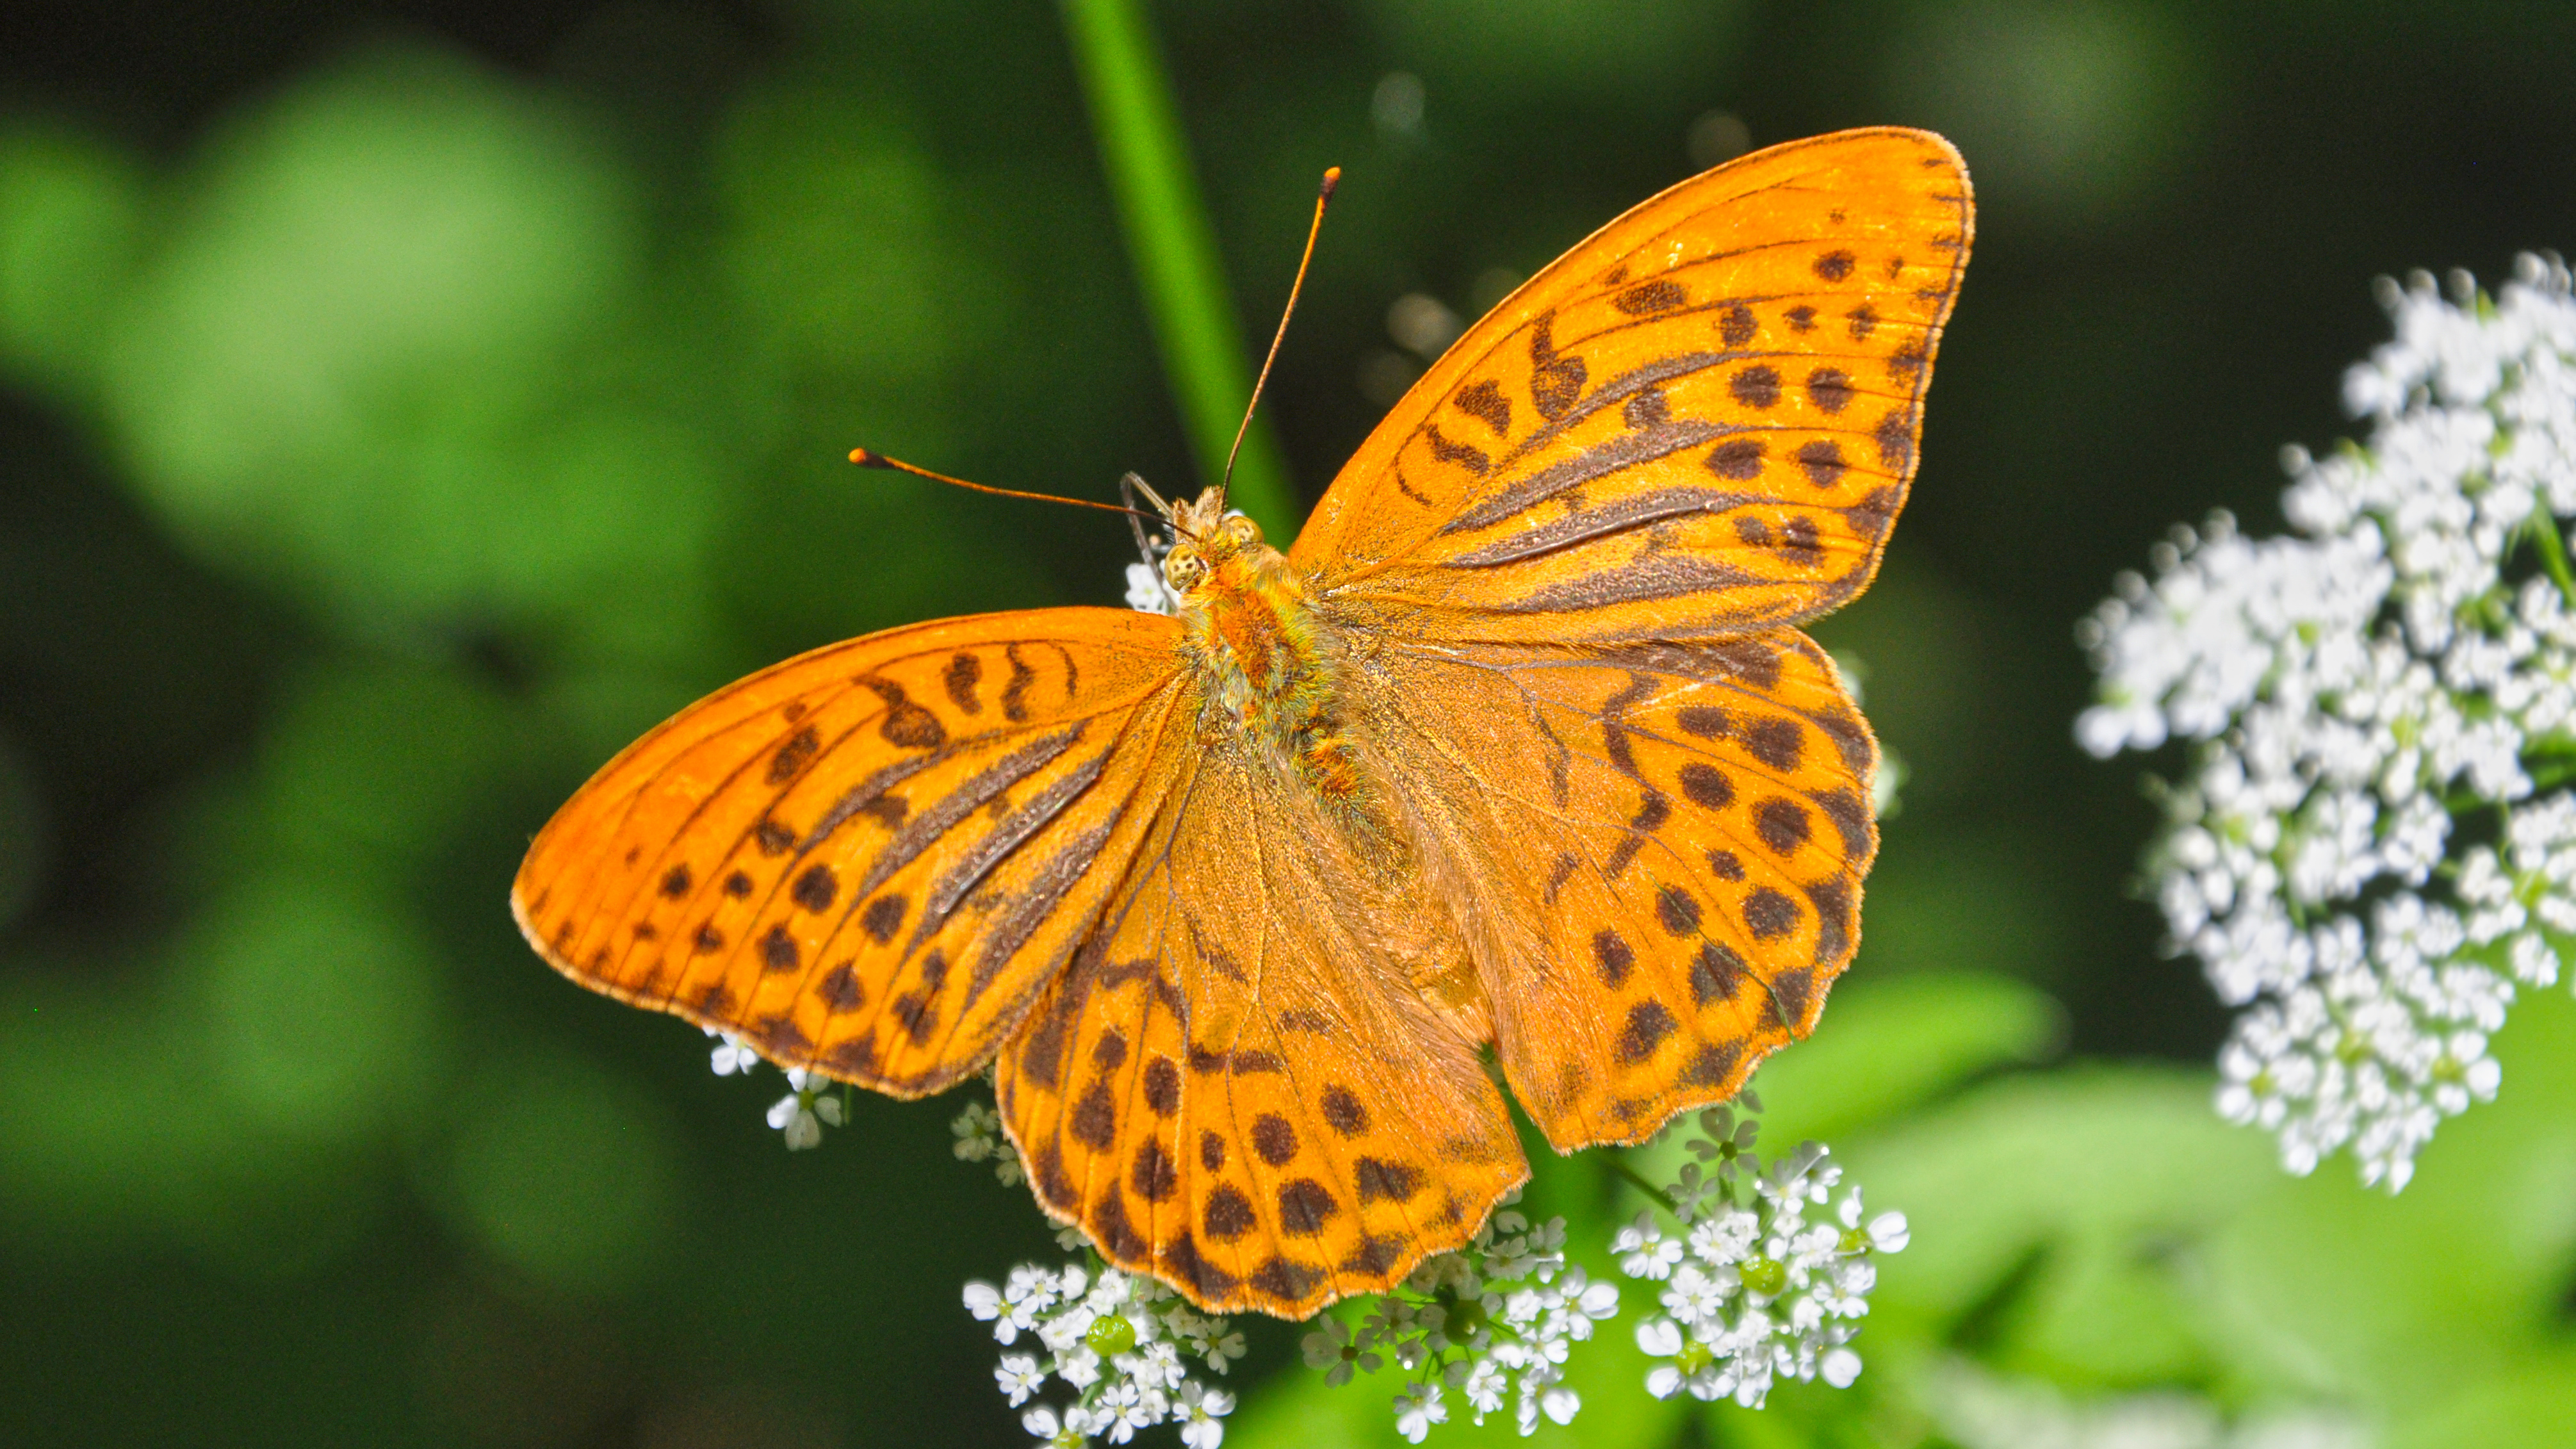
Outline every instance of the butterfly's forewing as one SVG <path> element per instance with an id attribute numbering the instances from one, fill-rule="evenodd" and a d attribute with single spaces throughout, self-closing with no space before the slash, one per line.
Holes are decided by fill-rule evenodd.
<path id="1" fill-rule="evenodd" d="M 1808 1029 L 1857 943 L 1860 887 L 1876 845 L 1867 792 L 1876 749 L 1821 649 L 1785 628 L 1729 640 L 1564 648 L 1396 645 L 1390 652 L 1390 756 L 1420 818 L 1458 869 L 1481 952 L 1504 1076 L 1558 1148 L 1639 1140 L 1679 1110 L 1731 1097 L 1763 1055 Z"/>
<path id="2" fill-rule="evenodd" d="M 1392 631 L 1484 640 L 1673 638 L 1748 631 L 1822 614 L 1867 585 L 1912 476 L 1933 351 L 1958 289 L 1973 229 L 1967 176 L 1949 144 L 1925 131 L 1851 131 L 1769 149 L 1680 184 L 1623 215 L 1534 278 L 1463 336 L 1372 433 L 1321 502 L 1290 557 L 1320 584 Z"/>
<path id="3" fill-rule="evenodd" d="M 1082 951 L 996 1067 L 997 1098 L 1042 1200 L 1059 1216 L 1079 1223 L 1113 1262 L 1165 1278 L 1208 1309 L 1254 1308 L 1296 1318 L 1339 1296 L 1386 1289 L 1424 1256 L 1465 1242 L 1496 1198 L 1527 1175 L 1500 1095 L 1477 1061 L 1483 1021 L 1442 1009 L 1470 979 L 1461 944 L 1401 897 L 1413 878 L 1399 861 L 1359 858 L 1252 740 L 1233 734 L 1205 739 Z"/>
<path id="4" fill-rule="evenodd" d="M 767 1057 L 907 1097 L 941 1090 L 989 1058 L 1074 951 L 1153 816 L 1172 753 L 1160 744 L 1182 693 L 1173 620 L 1115 609 L 1064 609 L 981 616 L 894 630 L 814 651 L 728 687 L 683 711 L 606 765 L 538 835 L 514 883 L 513 908 L 532 945 L 566 975 L 620 999 L 749 1036 Z"/>

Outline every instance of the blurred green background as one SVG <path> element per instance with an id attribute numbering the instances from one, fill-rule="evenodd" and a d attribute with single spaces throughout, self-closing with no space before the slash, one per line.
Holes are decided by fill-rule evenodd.
<path id="1" fill-rule="evenodd" d="M 991 483 L 1103 497 L 1131 466 L 1171 492 L 1200 481 L 1121 237 L 1058 10 L 1042 3 L 385 0 L 373 4 L 14 1 L 0 32 L 0 1443 L 750 1446 L 1024 1442 L 957 1286 L 1051 1249 L 1030 1204 L 947 1154 L 949 1105 L 865 1101 L 820 1152 L 789 1157 L 759 1119 L 779 1082 L 714 1079 L 697 1033 L 573 989 L 522 947 L 504 897 L 524 841 L 592 766 L 688 698 L 798 649 L 928 614 L 1118 598 L 1125 528 L 849 468 L 854 443 Z M 1583 1443 L 2108 1444 L 2155 1445 L 2561 1443 L 2576 1415 L 2576 1004 L 2535 996 L 2499 1040 L 2504 1097 L 2445 1127 L 2402 1199 L 2364 1194 L 2342 1161 L 2299 1183 L 2206 1106 L 2221 1011 L 2126 887 L 2153 815 L 2129 767 L 2085 761 L 2068 734 L 2089 680 L 2069 627 L 2168 525 L 2220 504 L 2276 528 L 2277 448 L 2336 437 L 2339 370 L 2385 334 L 2366 283 L 2416 265 L 2501 276 L 2517 250 L 2576 241 L 2576 9 L 2557 3 L 1626 0 L 1281 2 L 1152 7 L 1230 283 L 1256 339 L 1282 303 L 1319 169 L 1346 177 L 1269 402 L 1290 477 L 1308 502 L 1451 327 L 1629 203 L 1746 147 L 1871 122 L 1936 126 L 1966 152 L 1982 204 L 1976 261 L 1938 368 L 1921 477 L 1881 581 L 1822 634 L 1868 661 L 1869 714 L 1913 770 L 1870 887 L 1863 952 L 1817 1039 L 1765 1071 L 1779 1143 L 1826 1133 L 1915 1239 L 1886 1269 L 1859 1389 L 1782 1392 L 1764 1415 L 1649 1403 L 1623 1317 L 1580 1363 Z M 1392 1382 L 1324 1392 L 1277 1327 L 1258 1332 L 1231 1443 L 1385 1442 Z M 1581 1159 L 1534 1189 L 1595 1253 L 1624 1204 Z"/>

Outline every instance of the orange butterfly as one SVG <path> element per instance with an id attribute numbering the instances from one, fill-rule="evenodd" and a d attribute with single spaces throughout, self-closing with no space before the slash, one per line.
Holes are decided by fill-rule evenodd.
<path id="1" fill-rule="evenodd" d="M 1877 748 L 1824 653 L 1796 628 L 1867 586 L 1915 470 L 1923 394 L 1972 241 L 1971 191 L 1956 151 L 1931 133 L 1875 128 L 1771 148 L 1674 186 L 1585 240 L 1471 328 L 1368 437 L 1284 557 L 1213 491 L 1171 510 L 1176 617 L 1091 607 L 990 614 L 893 630 L 809 652 L 702 699 L 610 761 L 538 835 L 513 888 L 516 919 L 548 962 L 597 991 L 745 1035 L 769 1058 L 910 1099 L 993 1066 L 1000 1113 L 1048 1213 L 1081 1226 L 1111 1262 L 1167 1280 L 1203 1308 L 1304 1316 L 1340 1296 L 1382 1290 L 1471 1234 L 1526 1170 L 1496 1072 L 1559 1151 L 1645 1139 L 1677 1112 L 1729 1098 L 1766 1053 L 1809 1030 L 1856 944 Z"/>

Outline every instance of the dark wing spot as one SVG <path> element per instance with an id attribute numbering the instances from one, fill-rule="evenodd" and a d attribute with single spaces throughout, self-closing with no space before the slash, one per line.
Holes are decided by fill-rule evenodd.
<path id="1" fill-rule="evenodd" d="M 1250 1137 L 1256 1152 L 1263 1160 L 1273 1166 L 1284 1166 L 1298 1155 L 1298 1142 L 1292 1125 L 1279 1115 L 1266 1113 L 1255 1118 Z"/>
<path id="2" fill-rule="evenodd" d="M 1721 879 L 1731 882 L 1739 882 L 1745 879 L 1745 869 L 1737 856 L 1731 851 L 1720 848 L 1711 848 L 1705 853 L 1712 872 Z"/>
<path id="3" fill-rule="evenodd" d="M 1221 1183 L 1210 1190 L 1205 1198 L 1202 1222 L 1207 1235 L 1218 1242 L 1229 1242 L 1252 1230 L 1256 1220 L 1250 1201 L 1234 1185 Z"/>
<path id="4" fill-rule="evenodd" d="M 1687 706 L 1677 711 L 1676 722 L 1686 732 L 1704 738 L 1724 738 L 1730 733 L 1731 725 L 1725 710 L 1710 706 Z"/>
<path id="5" fill-rule="evenodd" d="M 1669 1011 L 1659 1001 L 1649 1000 L 1635 1004 L 1629 1012 L 1617 1044 L 1617 1056 L 1622 1063 L 1632 1065 L 1644 1062 L 1676 1029 L 1677 1024 Z"/>
<path id="6" fill-rule="evenodd" d="M 1198 1249 L 1191 1234 L 1185 1230 L 1163 1248 L 1162 1263 L 1166 1270 L 1195 1289 L 1202 1300 L 1212 1300 L 1229 1296 L 1241 1284 L 1238 1278 L 1206 1260 Z"/>
<path id="7" fill-rule="evenodd" d="M 1879 423 L 1874 433 L 1874 439 L 1881 462 L 1893 469 L 1903 470 L 1911 459 L 1913 443 L 1911 420 L 1904 412 L 1891 412 Z"/>
<path id="8" fill-rule="evenodd" d="M 1144 1100 L 1157 1116 L 1170 1117 L 1178 1110 L 1180 1091 L 1180 1076 L 1176 1065 L 1169 1057 L 1157 1056 L 1147 1064 L 1142 1079 Z"/>
<path id="9" fill-rule="evenodd" d="M 693 941 L 695 950 L 701 954 L 708 954 L 723 949 L 725 936 L 710 923 L 701 925 L 696 932 Z"/>
<path id="10" fill-rule="evenodd" d="M 902 924 L 908 905 L 908 898 L 900 893 L 890 893 L 872 900 L 861 914 L 860 926 L 879 944 L 888 943 Z"/>
<path id="11" fill-rule="evenodd" d="M 1135 1155 L 1131 1183 L 1135 1192 L 1147 1201 L 1160 1202 L 1170 1197 L 1177 1189 L 1177 1167 L 1159 1141 L 1149 1138 L 1140 1145 Z"/>
<path id="12" fill-rule="evenodd" d="M 1151 1245 L 1134 1227 L 1128 1215 L 1124 1198 L 1113 1184 L 1104 1193 L 1094 1210 L 1090 1225 L 1094 1238 L 1106 1256 L 1118 1261 L 1135 1262 L 1150 1255 Z"/>
<path id="13" fill-rule="evenodd" d="M 1887 360 L 1890 378 L 1902 386 L 1910 388 L 1919 380 L 1922 371 L 1928 360 L 1928 354 L 1920 338 L 1904 342 Z"/>
<path id="14" fill-rule="evenodd" d="M 1836 965 L 1849 952 L 1853 923 L 1850 885 L 1842 876 L 1833 876 L 1803 887 L 1819 914 L 1819 936 L 1815 958 L 1819 965 Z"/>
<path id="15" fill-rule="evenodd" d="M 1595 935 L 1592 942 L 1598 973 L 1604 984 L 1614 989 L 1622 986 L 1634 965 L 1634 952 L 1615 930 L 1604 928 Z"/>
<path id="16" fill-rule="evenodd" d="M 1336 1084 L 1327 1087 L 1321 1097 L 1321 1111 L 1328 1125 L 1343 1137 L 1363 1135 L 1369 1128 L 1369 1115 L 1356 1095 L 1343 1086 Z"/>
<path id="17" fill-rule="evenodd" d="M 1092 1056 L 1093 1061 L 1103 1072 L 1112 1071 L 1123 1064 L 1128 1054 L 1128 1043 L 1123 1033 L 1113 1028 L 1104 1032 L 1096 1044 Z"/>
<path id="18" fill-rule="evenodd" d="M 1753 547 L 1768 547 L 1772 541 L 1770 529 L 1763 519 L 1749 514 L 1737 514 L 1733 520 L 1734 529 L 1740 541 Z"/>
<path id="19" fill-rule="evenodd" d="M 783 923 L 775 923 L 765 933 L 760 942 L 764 970 L 768 972 L 782 972 L 794 969 L 799 964 L 800 954 L 798 943 L 788 932 Z"/>
<path id="20" fill-rule="evenodd" d="M 710 984 L 701 994 L 698 1003 L 698 1010 L 701 1015 L 717 1017 L 731 1017 L 735 1007 L 735 999 L 730 989 L 721 983 Z"/>
<path id="21" fill-rule="evenodd" d="M 837 895 L 837 877 L 830 867 L 815 863 L 801 872 L 791 886 L 790 895 L 794 904 L 809 912 L 820 913 L 832 907 Z"/>
<path id="22" fill-rule="evenodd" d="M 1892 487 L 1882 487 L 1874 490 L 1847 512 L 1847 519 L 1855 533 L 1866 539 L 1876 540 L 1886 532 L 1902 502 L 1900 492 Z"/>
<path id="23" fill-rule="evenodd" d="M 1809 374 L 1806 385 L 1810 397 L 1817 407 L 1829 415 L 1838 414 L 1848 406 L 1854 395 L 1854 390 L 1848 374 L 1837 368 L 1823 367 L 1814 370 Z"/>
<path id="24" fill-rule="evenodd" d="M 1791 517 L 1784 523 L 1780 551 L 1811 567 L 1821 562 L 1822 550 L 1819 531 L 1813 519 L 1802 515 Z"/>
<path id="25" fill-rule="evenodd" d="M 931 999 L 932 993 L 917 991 L 901 995 L 889 1004 L 889 1011 L 916 1044 L 924 1044 L 937 1029 L 939 1014 Z"/>
<path id="26" fill-rule="evenodd" d="M 1793 331 L 1803 334 L 1813 329 L 1814 324 L 1815 310 L 1812 306 L 1802 305 L 1788 310 L 1784 315 Z"/>
<path id="27" fill-rule="evenodd" d="M 1079 1204 L 1079 1194 L 1065 1173 L 1058 1144 L 1049 1140 L 1040 1147 L 1032 1164 L 1036 1170 L 1032 1175 L 1034 1185 L 1039 1196 L 1061 1212 L 1073 1213 Z"/>
<path id="28" fill-rule="evenodd" d="M 1813 485 L 1820 488 L 1831 488 L 1846 470 L 1847 466 L 1838 444 L 1830 439 L 1816 439 L 1801 445 L 1795 456 Z"/>
<path id="29" fill-rule="evenodd" d="M 643 942 L 652 942 L 659 938 L 659 930 L 652 922 L 636 922 L 633 929 L 634 939 Z"/>
<path id="30" fill-rule="evenodd" d="M 1300 1301 L 1312 1293 L 1324 1277 L 1323 1271 L 1315 1266 L 1274 1257 L 1247 1280 L 1252 1287 L 1279 1300 L 1290 1302 Z"/>
<path id="31" fill-rule="evenodd" d="M 1794 1028 L 1803 1023 L 1808 1011 L 1812 989 L 1812 973 L 1807 969 L 1801 968 L 1783 973 L 1770 983 L 1775 1006 L 1783 1017 L 1783 1025 Z"/>
<path id="32" fill-rule="evenodd" d="M 685 864 L 673 866 L 664 876 L 660 885 L 661 894 L 666 898 L 675 900 L 683 898 L 689 893 L 693 882 L 692 874 Z"/>
<path id="33" fill-rule="evenodd" d="M 1698 902 L 1689 893 L 1678 886 L 1666 885 L 1659 889 L 1657 897 L 1657 914 L 1664 927 L 1676 936 L 1687 936 L 1696 931 L 1702 918 Z"/>
<path id="34" fill-rule="evenodd" d="M 727 896 L 737 899 L 748 897 L 753 891 L 754 883 L 747 873 L 738 870 L 728 874 L 722 888 Z"/>
<path id="35" fill-rule="evenodd" d="M 1740 481 L 1755 478 L 1760 474 L 1765 450 L 1761 441 L 1748 438 L 1735 438 L 1719 443 L 1706 457 L 1704 462 L 1709 471 L 1721 478 Z"/>
<path id="36" fill-rule="evenodd" d="M 1802 752 L 1803 729 L 1795 720 L 1779 716 L 1764 716 L 1753 721 L 1741 732 L 1746 748 L 1764 765 L 1784 771 L 1795 768 Z"/>
<path id="37" fill-rule="evenodd" d="M 1420 1174 L 1410 1165 L 1362 1156 L 1356 1163 L 1356 1180 L 1359 1199 L 1362 1204 L 1380 1200 L 1407 1202 L 1420 1188 Z"/>
<path id="38" fill-rule="evenodd" d="M 874 676 L 861 676 L 853 682 L 876 693 L 887 707 L 887 713 L 880 727 L 880 736 L 902 749 L 934 749 L 946 741 L 946 730 L 934 713 L 909 699 L 902 685 Z"/>
<path id="39" fill-rule="evenodd" d="M 794 843 L 797 838 L 797 832 L 780 822 L 763 819 L 754 830 L 754 839 L 757 847 L 764 856 L 774 856 L 785 853 Z"/>
<path id="40" fill-rule="evenodd" d="M 1741 1055 L 1741 1044 L 1736 1042 L 1703 1044 L 1682 1076 L 1686 1084 L 1698 1086 L 1719 1086 L 1729 1077 Z"/>
<path id="41" fill-rule="evenodd" d="M 819 751 L 821 743 L 819 733 L 809 725 L 795 734 L 775 752 L 770 761 L 766 777 L 768 785 L 777 786 L 793 779 L 808 765 Z"/>
<path id="42" fill-rule="evenodd" d="M 1622 420 L 1631 430 L 1648 430 L 1663 427 L 1671 421 L 1669 401 L 1659 387 L 1645 387 L 1632 394 L 1622 406 Z"/>
<path id="43" fill-rule="evenodd" d="M 1729 390 L 1735 400 L 1745 406 L 1758 410 L 1768 409 L 1778 402 L 1780 394 L 1780 376 L 1776 369 L 1766 365 L 1757 365 L 1740 370 L 1729 380 Z"/>
<path id="44" fill-rule="evenodd" d="M 1020 658 L 1017 643 L 1005 645 L 1005 659 L 1011 672 L 1003 693 L 1003 711 L 1006 719 L 1014 723 L 1025 722 L 1028 716 L 1024 695 L 1036 677 L 1035 670 Z"/>
<path id="45" fill-rule="evenodd" d="M 855 1010 L 864 1004 L 865 995 L 851 963 L 845 963 L 834 968 L 824 976 L 819 984 L 818 991 L 828 1010 L 834 1014 Z"/>
<path id="46" fill-rule="evenodd" d="M 943 673 L 943 684 L 949 700 L 963 713 L 973 715 L 980 713 L 980 699 L 976 690 L 983 673 L 979 657 L 970 652 L 959 652 L 953 656 Z"/>
<path id="47" fill-rule="evenodd" d="M 1115 1098 L 1107 1080 L 1104 1076 L 1095 1081 L 1076 1105 L 1068 1120 L 1068 1132 L 1078 1141 L 1097 1150 L 1105 1150 L 1114 1142 L 1116 1123 Z"/>
<path id="48" fill-rule="evenodd" d="M 1200 1144 L 1200 1155 L 1204 1169 L 1212 1172 L 1220 1170 L 1226 1161 L 1227 1151 L 1225 1139 L 1215 1131 L 1203 1131 Z"/>
<path id="49" fill-rule="evenodd" d="M 1811 822 L 1807 810 L 1789 800 L 1775 797 L 1762 800 L 1753 810 L 1755 829 L 1764 845 L 1775 854 L 1788 855 L 1807 840 L 1811 833 Z"/>
<path id="50" fill-rule="evenodd" d="M 1772 940 L 1783 936 L 1795 929 L 1801 912 L 1795 901 L 1771 887 L 1759 887 L 1747 895 L 1743 905 L 1743 914 L 1747 927 L 1757 940 Z"/>
<path id="51" fill-rule="evenodd" d="M 1856 258 L 1852 252 L 1841 248 L 1819 256 L 1812 265 L 1814 273 L 1823 280 L 1837 283 L 1848 277 L 1854 269 Z"/>
<path id="52" fill-rule="evenodd" d="M 877 1064 L 877 1055 L 874 1037 L 870 1035 L 845 1040 L 833 1047 L 826 1055 L 825 1062 L 836 1071 L 853 1077 L 874 1074 Z"/>
<path id="53" fill-rule="evenodd" d="M 1553 421 L 1568 411 L 1579 398 L 1588 371 L 1580 358 L 1559 356 L 1553 347 L 1552 338 L 1553 313 L 1541 315 L 1534 323 L 1530 353 L 1533 369 L 1530 385 L 1533 406 L 1544 418 Z"/>
<path id="54" fill-rule="evenodd" d="M 1719 318 L 1720 337 L 1724 345 L 1730 348 L 1740 348 L 1751 341 L 1756 332 L 1756 319 L 1749 306 L 1739 302 L 1729 307 Z"/>
<path id="55" fill-rule="evenodd" d="M 1499 436 L 1508 435 L 1511 412 L 1510 403 L 1494 380 L 1487 378 L 1460 390 L 1451 400 L 1453 406 L 1485 423 Z"/>
<path id="56" fill-rule="evenodd" d="M 1691 762 L 1683 765 L 1677 774 L 1684 795 L 1695 804 L 1710 810 L 1724 809 L 1733 802 L 1735 793 L 1732 783 L 1723 772 L 1705 763 Z"/>
<path id="57" fill-rule="evenodd" d="M 1482 475 L 1490 469 L 1490 460 L 1483 451 L 1471 445 L 1455 442 L 1445 437 L 1436 426 L 1425 424 L 1424 437 L 1437 462 L 1462 466 L 1472 474 Z"/>
<path id="58" fill-rule="evenodd" d="M 1733 999 L 1739 990 L 1747 968 L 1741 956 L 1723 943 L 1705 941 L 1692 964 L 1690 983 L 1694 1005 L 1703 1008 L 1712 1001 Z"/>
<path id="59" fill-rule="evenodd" d="M 1855 341 L 1865 340 L 1871 335 L 1880 319 L 1871 306 L 1865 302 L 1847 314 L 1850 334 Z"/>
<path id="60" fill-rule="evenodd" d="M 1404 1234 L 1365 1236 L 1359 1246 L 1339 1264 L 1343 1272 L 1373 1275 L 1389 1274 L 1411 1242 L 1411 1238 Z"/>
<path id="61" fill-rule="evenodd" d="M 1312 1236 L 1322 1231 L 1326 1221 L 1339 1211 L 1339 1204 L 1322 1184 L 1311 1178 L 1298 1178 L 1281 1185 L 1278 1198 L 1282 1233 L 1292 1236 Z"/>
<path id="62" fill-rule="evenodd" d="M 1618 294 L 1612 304 L 1623 313 L 1634 316 L 1649 315 L 1687 305 L 1687 293 L 1681 285 L 1668 279 L 1658 279 L 1639 283 Z"/>

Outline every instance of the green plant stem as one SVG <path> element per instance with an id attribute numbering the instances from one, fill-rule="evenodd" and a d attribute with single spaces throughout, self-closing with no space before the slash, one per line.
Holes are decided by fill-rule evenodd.
<path id="1" fill-rule="evenodd" d="M 2571 571 L 2569 556 L 2549 505 L 2544 499 L 2531 515 L 2531 530 L 2537 542 L 2544 567 L 2561 592 L 2563 600 L 2576 606 L 2576 571 Z"/>
<path id="2" fill-rule="evenodd" d="M 1223 272 L 1214 231 L 1191 169 L 1174 94 L 1140 0 L 1062 0 L 1072 47 L 1127 244 L 1204 486 L 1218 482 L 1252 384 L 1251 360 Z M 1280 453 L 1263 420 L 1256 418 L 1235 467 L 1229 497 L 1284 548 L 1300 517 Z"/>
<path id="3" fill-rule="evenodd" d="M 1632 1168 L 1619 1153 L 1607 1153 L 1610 1169 L 1615 1175 L 1640 1191 L 1669 1213 L 1677 1213 L 1676 1205 L 1665 1191 Z"/>

